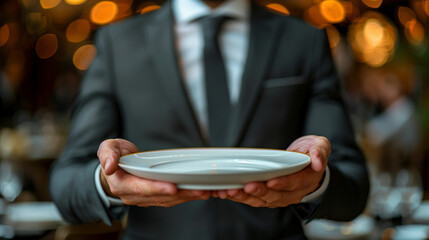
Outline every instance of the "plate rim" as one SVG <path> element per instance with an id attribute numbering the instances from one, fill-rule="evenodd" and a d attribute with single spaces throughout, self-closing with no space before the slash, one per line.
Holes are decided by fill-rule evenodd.
<path id="1" fill-rule="evenodd" d="M 121 158 L 142 153 L 161 152 L 179 151 L 186 150 L 184 151 L 191 150 L 236 150 L 240 151 L 249 150 L 261 150 L 293 153 L 294 154 L 301 154 L 308 158 L 304 161 L 290 166 L 290 168 L 298 167 L 302 166 L 306 167 L 306 166 L 310 165 L 311 161 L 310 155 L 308 154 L 294 151 L 277 149 L 259 148 L 250 148 L 228 147 L 198 147 L 196 148 L 182 148 L 166 149 L 145 151 L 133 153 L 121 156 L 118 165 L 121 167 L 128 168 L 139 171 L 143 170 L 147 172 L 173 176 L 184 176 L 205 177 L 208 175 L 204 173 L 177 172 L 172 172 L 169 170 L 156 169 L 145 167 L 134 166 L 121 162 Z M 233 176 L 242 175 L 246 175 L 250 172 L 237 172 L 235 173 L 230 173 L 211 175 L 212 176 L 228 176 L 235 175 Z M 282 167 L 280 168 L 260 171 L 256 171 L 253 173 L 263 173 L 263 172 L 267 173 L 280 171 L 286 168 Z"/>
<path id="2" fill-rule="evenodd" d="M 186 150 L 184 151 L 191 150 L 206 150 L 204 149 L 211 150 L 240 150 L 238 151 L 245 150 L 263 150 L 272 151 L 289 152 L 306 155 L 306 156 L 310 157 L 310 155 L 309 154 L 291 150 L 286 150 L 271 148 L 262 148 L 242 147 L 192 147 L 186 148 L 178 148 L 151 150 L 145 151 L 141 151 L 124 155 L 119 158 L 142 153 L 161 152 L 167 151 Z"/>

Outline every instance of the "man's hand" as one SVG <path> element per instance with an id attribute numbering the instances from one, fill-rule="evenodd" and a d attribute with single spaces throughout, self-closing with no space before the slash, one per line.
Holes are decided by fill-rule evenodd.
<path id="1" fill-rule="evenodd" d="M 236 189 L 217 191 L 212 192 L 213 197 L 218 197 L 224 199 L 230 199 L 234 201 L 243 203 L 255 207 L 268 207 L 270 208 L 283 207 L 301 202 L 304 197 L 318 188 L 326 167 L 331 148 L 329 141 L 324 137 L 309 135 L 300 138 L 296 140 L 286 150 L 304 153 L 309 155 L 312 163 L 304 169 L 296 173 L 289 175 L 271 179 L 266 182 L 253 182 L 245 184 L 244 189 Z"/>
<path id="2" fill-rule="evenodd" d="M 138 148 L 130 142 L 123 139 L 110 139 L 101 143 L 97 154 L 101 164 L 101 170 L 100 179 L 104 190 L 107 195 L 113 197 L 119 197 L 126 205 L 134 205 L 142 207 L 157 206 L 168 207 L 194 200 L 207 199 L 211 196 L 209 191 L 193 190 L 178 190 L 175 184 L 166 182 L 156 181 L 141 178 L 130 174 L 119 168 L 118 163 L 121 156 L 133 153 L 138 152 Z"/>

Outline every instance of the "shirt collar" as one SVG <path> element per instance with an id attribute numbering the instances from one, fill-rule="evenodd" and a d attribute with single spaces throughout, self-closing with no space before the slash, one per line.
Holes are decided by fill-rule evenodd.
<path id="1" fill-rule="evenodd" d="M 204 16 L 211 15 L 217 16 L 218 15 L 223 15 L 232 17 L 236 19 L 248 20 L 250 13 L 250 5 L 248 0 L 228 0 L 223 3 L 215 9 L 211 9 L 205 4 L 200 0 L 173 0 L 172 4 L 174 17 L 177 23 L 188 23 L 197 19 Z"/>

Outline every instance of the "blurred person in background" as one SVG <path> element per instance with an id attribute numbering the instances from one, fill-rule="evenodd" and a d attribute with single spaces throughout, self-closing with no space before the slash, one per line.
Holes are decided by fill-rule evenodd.
<path id="1" fill-rule="evenodd" d="M 418 119 L 415 105 L 409 97 L 412 87 L 412 76 L 402 76 L 399 72 L 387 68 L 384 70 L 376 70 L 364 69 L 364 76 L 362 77 L 363 89 L 363 93 L 375 107 L 373 115 L 366 122 L 363 130 L 363 134 L 365 142 L 365 148 L 376 165 L 377 170 L 395 173 L 399 171 L 403 168 L 412 168 L 419 169 L 421 162 L 421 131 Z"/>
<path id="2" fill-rule="evenodd" d="M 368 177 L 364 157 L 356 144 L 351 126 L 339 92 L 339 85 L 326 34 L 297 19 L 272 13 L 245 0 L 215 1 L 175 0 L 166 2 L 160 10 L 142 15 L 102 29 L 98 33 L 96 40 L 98 54 L 82 83 L 80 94 L 76 102 L 67 146 L 53 167 L 50 178 L 50 192 L 64 218 L 71 223 L 102 221 L 108 224 L 128 213 L 127 225 L 122 239 L 305 239 L 300 221 L 318 218 L 347 221 L 359 215 L 365 207 L 368 194 Z M 300 172 L 262 182 L 247 183 L 243 189 L 208 191 L 178 189 L 175 184 L 134 177 L 117 167 L 120 156 L 140 151 L 206 146 L 213 147 L 250 147 L 280 149 L 302 152 L 311 155 L 311 164 Z M 217 103 L 213 104 L 212 95 L 217 96 Z M 213 77 L 219 82 L 213 84 Z"/>

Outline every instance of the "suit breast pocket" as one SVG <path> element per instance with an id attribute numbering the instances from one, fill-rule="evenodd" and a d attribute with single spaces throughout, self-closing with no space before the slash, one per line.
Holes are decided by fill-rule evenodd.
<path id="1" fill-rule="evenodd" d="M 303 76 L 294 76 L 290 77 L 285 77 L 268 79 L 264 81 L 264 88 L 271 88 L 284 87 L 297 85 L 304 84 L 305 82 L 305 77 Z"/>

